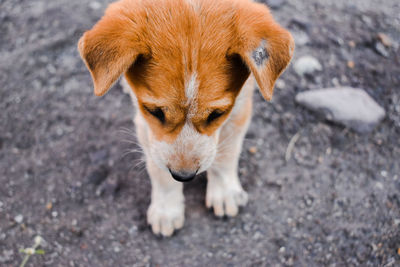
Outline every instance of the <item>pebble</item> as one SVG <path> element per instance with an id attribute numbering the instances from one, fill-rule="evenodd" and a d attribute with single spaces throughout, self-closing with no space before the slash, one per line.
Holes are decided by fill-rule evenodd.
<path id="1" fill-rule="evenodd" d="M 387 47 L 391 47 L 393 44 L 393 42 L 391 38 L 387 35 L 383 33 L 378 33 L 377 36 L 378 40 L 385 46 Z"/>
<path id="2" fill-rule="evenodd" d="M 21 224 L 23 221 L 23 215 L 19 214 L 18 215 L 14 217 L 14 221 L 19 224 Z"/>
<path id="3" fill-rule="evenodd" d="M 304 46 L 310 43 L 310 39 L 306 32 L 302 31 L 295 31 L 291 32 L 294 39 L 297 47 L 302 46 Z"/>
<path id="4" fill-rule="evenodd" d="M 105 181 L 97 188 L 96 193 L 97 196 L 107 195 L 110 196 L 115 196 L 119 190 L 121 186 L 119 179 L 115 178 L 110 178 Z"/>
<path id="5" fill-rule="evenodd" d="M 380 182 L 377 182 L 375 185 L 378 189 L 383 190 L 384 189 L 384 185 Z"/>
<path id="6" fill-rule="evenodd" d="M 341 124 L 350 128 L 359 133 L 367 133 L 372 131 L 376 126 L 385 116 L 385 110 L 374 101 L 363 89 L 359 89 L 347 87 L 337 87 L 335 88 L 331 88 L 302 92 L 297 94 L 295 98 L 296 102 L 315 112 L 320 114 L 328 120 Z"/>
<path id="7" fill-rule="evenodd" d="M 138 227 L 135 225 L 133 225 L 128 231 L 130 235 L 134 235 L 137 234 L 138 230 Z"/>
<path id="8" fill-rule="evenodd" d="M 278 9 L 283 6 L 286 2 L 286 0 L 266 0 L 266 2 L 267 6 L 273 9 Z"/>
<path id="9" fill-rule="evenodd" d="M 383 44 L 379 42 L 377 42 L 374 47 L 376 52 L 381 55 L 385 57 L 389 57 L 389 53 Z"/>
<path id="10" fill-rule="evenodd" d="M 348 67 L 352 69 L 356 66 L 355 65 L 354 61 L 348 61 L 347 64 Z"/>
<path id="11" fill-rule="evenodd" d="M 253 146 L 249 148 L 249 152 L 252 154 L 256 154 L 257 152 L 257 147 Z"/>
<path id="12" fill-rule="evenodd" d="M 96 1 L 93 1 L 89 3 L 90 8 L 94 9 L 92 10 L 97 10 L 101 8 L 102 7 L 101 3 L 100 3 Z"/>
<path id="13" fill-rule="evenodd" d="M 299 76 L 303 76 L 307 74 L 312 74 L 316 72 L 317 71 L 321 71 L 322 69 L 322 67 L 319 61 L 315 58 L 311 56 L 304 56 L 295 61 L 294 66 L 293 66 L 295 71 Z"/>

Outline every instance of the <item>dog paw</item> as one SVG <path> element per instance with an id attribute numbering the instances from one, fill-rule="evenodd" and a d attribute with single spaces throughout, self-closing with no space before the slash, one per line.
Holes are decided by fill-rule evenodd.
<path id="1" fill-rule="evenodd" d="M 184 221 L 184 204 L 177 204 L 169 207 L 165 205 L 167 203 L 161 203 L 157 204 L 153 202 L 148 209 L 147 214 L 147 221 L 149 225 L 151 225 L 153 233 L 158 235 L 159 233 L 163 236 L 168 237 L 172 235 L 174 231 L 183 227 Z"/>
<path id="2" fill-rule="evenodd" d="M 206 200 L 206 204 L 207 208 L 213 208 L 215 215 L 219 217 L 226 215 L 230 217 L 235 217 L 238 213 L 240 206 L 245 206 L 248 201 L 248 196 L 246 192 L 242 188 L 240 185 L 230 186 L 225 185 L 222 183 L 209 180 L 207 185 Z"/>

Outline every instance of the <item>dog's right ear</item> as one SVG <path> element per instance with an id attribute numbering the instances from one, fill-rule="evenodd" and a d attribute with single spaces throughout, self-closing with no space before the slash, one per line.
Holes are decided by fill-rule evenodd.
<path id="1" fill-rule="evenodd" d="M 125 8 L 122 4 L 118 2 L 110 5 L 102 19 L 90 30 L 84 33 L 78 43 L 78 48 L 80 55 L 90 72 L 94 83 L 94 92 L 96 96 L 103 96 L 118 79 L 135 61 L 139 55 L 146 53 L 146 47 L 143 36 L 144 19 L 140 14 L 140 8 L 130 8 L 135 14 Z"/>
<path id="2" fill-rule="evenodd" d="M 289 32 L 278 24 L 273 18 L 268 8 L 262 4 L 253 2 L 247 3 L 244 1 L 237 1 L 239 4 L 237 10 L 237 17 L 238 39 L 235 46 L 232 47 L 231 53 L 239 55 L 248 68 L 253 74 L 257 82 L 263 96 L 267 101 L 271 100 L 275 82 L 288 65 L 293 55 L 295 44 L 293 38 Z"/>

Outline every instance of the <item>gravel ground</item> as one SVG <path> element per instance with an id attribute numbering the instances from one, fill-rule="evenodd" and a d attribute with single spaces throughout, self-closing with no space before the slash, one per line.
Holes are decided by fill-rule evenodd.
<path id="1" fill-rule="evenodd" d="M 145 213 L 150 201 L 150 184 L 139 154 L 125 152 L 136 148 L 130 100 L 118 85 L 103 98 L 93 96 L 90 76 L 79 58 L 76 48 L 77 39 L 98 20 L 108 3 L 104 0 L 96 2 L 73 0 L 1 0 L 0 8 L 0 266 L 17 266 L 23 258 L 19 248 L 32 246 L 35 235 L 43 236 L 45 255 L 34 255 L 27 266 L 227 266 L 399 266 L 400 262 L 400 50 L 400 3 L 396 0 L 281 1 L 273 12 L 278 21 L 292 31 L 297 41 L 295 59 L 305 55 L 312 55 L 322 63 L 323 71 L 300 78 L 291 66 L 280 80 L 273 101 L 266 104 L 258 92 L 255 96 L 254 118 L 246 139 L 240 163 L 241 180 L 250 197 L 250 204 L 235 219 L 217 219 L 204 206 L 206 179 L 202 176 L 185 186 L 186 206 L 186 226 L 168 240 L 154 236 L 146 224 Z M 294 99 L 297 92 L 339 85 L 363 88 L 386 110 L 387 116 L 372 133 L 362 135 L 327 121 L 295 104 Z M 289 161 L 285 161 L 285 152 L 291 138 L 298 133 L 299 137 Z M 393 39 L 388 46 L 379 45 L 378 33 L 383 33 Z"/>

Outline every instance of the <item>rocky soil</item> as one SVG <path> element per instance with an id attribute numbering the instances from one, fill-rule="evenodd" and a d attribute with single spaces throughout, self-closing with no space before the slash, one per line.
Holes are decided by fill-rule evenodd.
<path id="1" fill-rule="evenodd" d="M 126 153 L 136 149 L 130 100 L 118 85 L 103 98 L 93 96 L 90 76 L 79 58 L 76 48 L 77 39 L 99 19 L 108 3 L 104 0 L 91 1 L 69 0 L 1 0 L 0 8 L 0 266 L 18 266 L 24 256 L 18 249 L 32 246 L 34 237 L 40 235 L 45 241 L 41 246 L 46 254 L 33 256 L 26 266 L 323 266 L 398 266 L 400 262 L 400 30 L 400 3 L 396 0 L 273 1 L 273 13 L 277 20 L 292 31 L 297 43 L 294 61 L 303 56 L 312 56 L 322 65 L 311 74 L 298 75 L 291 66 L 277 83 L 276 93 L 272 102 L 266 104 L 259 93 L 255 95 L 254 118 L 246 138 L 240 164 L 241 180 L 250 197 L 250 204 L 235 219 L 217 219 L 204 206 L 206 180 L 203 175 L 185 186 L 186 206 L 186 226 L 168 240 L 154 236 L 146 224 L 145 215 L 150 199 L 150 184 L 139 152 Z M 360 134 L 342 126 L 326 121 L 323 117 L 296 104 L 294 99 L 298 92 L 338 86 L 362 87 L 386 112 L 386 118 L 370 133 Z"/>

